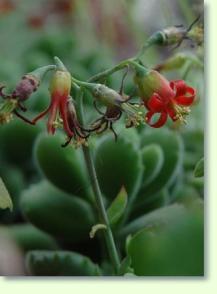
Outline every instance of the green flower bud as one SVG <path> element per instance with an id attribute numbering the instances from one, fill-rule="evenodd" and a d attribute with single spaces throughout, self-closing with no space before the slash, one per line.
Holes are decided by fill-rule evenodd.
<path id="1" fill-rule="evenodd" d="M 112 89 L 102 84 L 95 84 L 95 85 L 92 90 L 93 96 L 105 105 L 105 106 L 120 105 L 120 103 L 124 101 L 122 97 L 119 93 Z"/>

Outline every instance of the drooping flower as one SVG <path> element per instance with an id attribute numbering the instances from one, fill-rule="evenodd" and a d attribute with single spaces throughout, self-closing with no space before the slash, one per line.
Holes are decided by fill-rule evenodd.
<path id="1" fill-rule="evenodd" d="M 11 94 L 4 94 L 2 90 L 6 87 L 3 85 L 0 86 L 0 96 L 5 99 L 15 99 L 20 102 L 22 102 L 28 99 L 31 95 L 31 94 L 37 90 L 41 82 L 48 71 L 55 69 L 55 65 L 47 65 L 49 66 L 44 66 L 24 75 L 20 81 L 19 81 L 14 90 Z"/>
<path id="2" fill-rule="evenodd" d="M 139 94 L 144 104 L 148 110 L 146 117 L 146 121 L 151 127 L 158 128 L 162 126 L 166 123 L 168 116 L 174 121 L 179 120 L 185 122 L 185 117 L 190 111 L 189 106 L 191 106 L 195 99 L 196 93 L 195 89 L 189 86 L 182 80 L 174 80 L 169 82 L 168 80 L 155 70 L 147 70 L 143 71 L 141 65 L 135 77 L 135 81 L 138 87 Z M 160 114 L 160 115 L 156 122 L 152 122 L 152 119 L 155 114 Z"/>
<path id="3" fill-rule="evenodd" d="M 68 100 L 70 96 L 71 84 L 71 76 L 70 74 L 60 60 L 56 58 L 55 61 L 58 63 L 56 71 L 54 73 L 50 83 L 50 89 L 51 99 L 49 107 L 35 118 L 32 123 L 36 123 L 40 119 L 44 117 L 48 112 L 49 114 L 47 125 L 47 129 L 49 134 L 54 134 L 57 126 L 62 122 L 63 123 L 63 127 L 68 137 L 73 137 L 74 133 L 69 126 L 67 114 L 67 108 Z"/>
<path id="4" fill-rule="evenodd" d="M 87 138 L 89 137 L 89 132 L 82 126 L 78 120 L 78 119 L 75 107 L 73 101 L 74 100 L 70 97 L 67 102 L 67 120 L 69 128 L 73 135 L 74 136 L 70 136 L 70 134 L 66 134 L 68 135 L 68 140 L 61 146 L 65 147 L 69 144 L 72 138 L 76 139 L 74 140 L 75 146 L 79 146 L 85 143 Z"/>
<path id="5" fill-rule="evenodd" d="M 8 122 L 13 118 L 13 114 L 20 118 L 26 122 L 32 124 L 32 122 L 19 113 L 17 110 L 26 111 L 26 107 L 22 103 L 30 97 L 38 88 L 42 80 L 48 71 L 52 70 L 56 67 L 53 65 L 47 65 L 49 66 L 44 66 L 37 69 L 29 73 L 24 75 L 18 83 L 12 93 L 6 94 L 4 92 L 5 85 L 0 85 L 0 97 L 2 97 L 4 101 L 0 107 L 0 115 L 1 119 L 1 123 Z"/>

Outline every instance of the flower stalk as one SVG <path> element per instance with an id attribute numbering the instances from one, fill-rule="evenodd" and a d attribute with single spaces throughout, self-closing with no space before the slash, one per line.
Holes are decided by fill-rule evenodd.
<path id="1" fill-rule="evenodd" d="M 120 262 L 117 249 L 115 243 L 113 235 L 108 218 L 108 217 L 104 204 L 103 199 L 98 180 L 93 160 L 91 152 L 89 146 L 82 145 L 82 148 L 84 156 L 85 162 L 90 179 L 95 198 L 96 204 L 98 210 L 100 221 L 106 228 L 104 231 L 104 234 L 106 243 L 110 257 L 112 263 L 116 274 L 118 273 L 120 265 Z M 80 120 L 82 124 L 84 123 L 83 106 L 83 94 L 81 91 L 78 96 L 79 96 L 79 103 L 78 112 Z"/>

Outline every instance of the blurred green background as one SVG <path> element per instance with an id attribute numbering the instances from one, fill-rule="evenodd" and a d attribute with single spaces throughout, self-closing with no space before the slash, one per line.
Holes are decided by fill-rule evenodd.
<path id="1" fill-rule="evenodd" d="M 182 56 L 182 62 L 176 67 L 162 72 L 170 79 L 184 79 L 189 84 L 197 89 L 197 100 L 188 119 L 187 125 L 169 124 L 158 130 L 145 126 L 134 129 L 124 129 L 123 121 L 116 123 L 115 128 L 119 137 L 117 143 L 109 132 L 92 138 L 90 144 L 94 157 L 96 168 L 107 208 L 119 192 L 122 186 L 126 188 L 128 199 L 127 214 L 114 225 L 113 229 L 123 263 L 123 273 L 131 272 L 135 275 L 160 276 L 203 276 L 204 272 L 203 201 L 204 187 L 203 168 L 200 174 L 194 173 L 196 164 L 204 155 L 204 99 L 203 66 L 203 44 L 198 46 L 186 40 L 180 47 L 173 51 L 168 48 L 156 47 L 149 49 L 143 59 L 145 66 L 154 67 L 172 57 Z M 44 120 L 33 127 L 15 118 L 11 123 L 0 126 L 0 174 L 10 194 L 14 204 L 13 213 L 6 209 L 0 211 L 0 275 L 40 275 L 79 276 L 111 275 L 112 271 L 101 234 L 92 240 L 88 237 L 91 228 L 97 221 L 97 215 L 90 186 L 81 151 L 71 146 L 63 149 L 59 146 L 64 142 L 64 135 L 60 132 L 53 137 L 47 135 Z M 0 82 L 6 84 L 6 92 L 12 90 L 23 75 L 38 67 L 53 63 L 53 56 L 61 58 L 73 75 L 84 80 L 99 72 L 116 64 L 119 60 L 135 55 L 146 38 L 155 31 L 171 25 L 183 24 L 187 27 L 199 14 L 203 14 L 203 2 L 199 0 L 152 1 L 140 0 L 51 0 L 47 1 L 7 0 L 0 0 Z M 25 104 L 30 118 L 46 108 L 49 102 L 48 76 L 39 89 Z M 87 123 L 98 116 L 93 109 L 91 96 L 86 92 L 85 99 L 85 119 Z M 108 79 L 107 84 L 114 89 L 119 90 L 122 73 L 117 73 Z M 132 76 L 130 72 L 125 83 L 125 92 L 129 94 L 134 88 Z M 6 256 L 1 263 L 1 255 Z"/>

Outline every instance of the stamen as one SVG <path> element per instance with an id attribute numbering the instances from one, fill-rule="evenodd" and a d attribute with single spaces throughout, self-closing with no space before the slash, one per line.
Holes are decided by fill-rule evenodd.
<path id="1" fill-rule="evenodd" d="M 176 112 L 176 116 L 174 118 L 175 120 L 179 120 L 182 123 L 187 124 L 187 121 L 185 117 L 188 115 L 189 115 L 189 114 L 191 111 L 189 107 L 186 107 L 180 106 L 176 104 L 174 104 L 174 108 Z"/>

